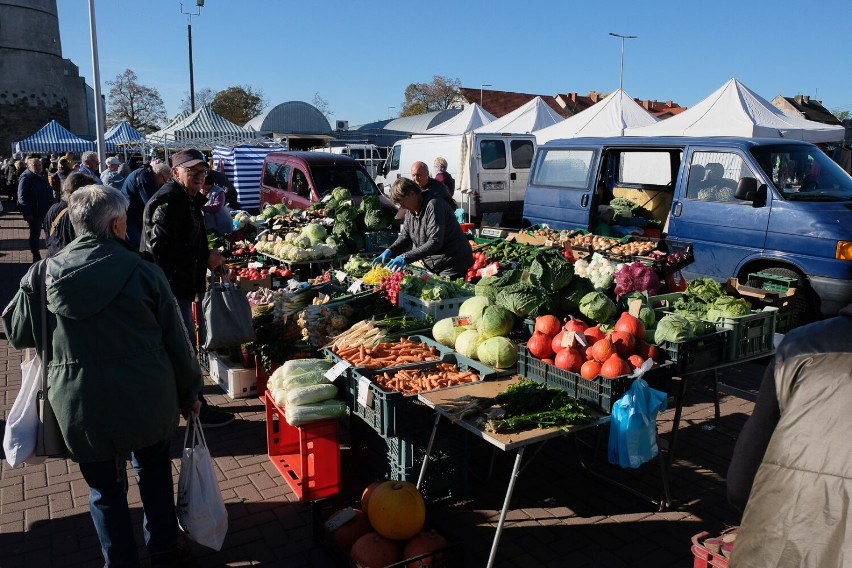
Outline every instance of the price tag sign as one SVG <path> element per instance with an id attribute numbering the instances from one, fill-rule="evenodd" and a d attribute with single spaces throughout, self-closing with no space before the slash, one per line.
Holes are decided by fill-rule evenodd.
<path id="1" fill-rule="evenodd" d="M 575 338 L 577 342 L 580 346 L 585 347 L 588 345 L 585 334 L 583 333 L 575 333 Z"/>
<path id="2" fill-rule="evenodd" d="M 340 283 L 344 282 L 347 276 L 345 272 L 340 270 L 336 270 L 335 273 L 335 277 Z"/>
<path id="3" fill-rule="evenodd" d="M 547 239 L 544 244 L 545 244 L 545 246 L 551 247 L 554 245 L 554 241 L 551 239 Z"/>
<path id="4" fill-rule="evenodd" d="M 363 283 L 361 279 L 356 279 L 350 286 L 347 290 L 349 293 L 356 294 L 360 292 L 362 288 Z"/>
<path id="5" fill-rule="evenodd" d="M 358 377 L 357 394 L 357 402 L 365 407 L 371 407 L 372 403 L 373 393 L 370 387 L 370 381 L 365 377 Z"/>
<path id="6" fill-rule="evenodd" d="M 514 242 L 515 240 L 515 236 L 513 235 L 509 235 L 511 236 L 507 236 L 505 239 L 506 242 Z"/>
<path id="7" fill-rule="evenodd" d="M 565 331 L 563 335 L 561 343 L 562 347 L 568 348 L 572 348 L 577 340 L 577 336 L 576 332 L 572 331 Z"/>
<path id="8" fill-rule="evenodd" d="M 633 316 L 637 318 L 639 317 L 640 311 L 643 305 L 642 299 L 633 299 L 628 302 L 628 313 Z"/>
<path id="9" fill-rule="evenodd" d="M 569 236 L 566 234 L 562 234 L 559 236 L 559 240 L 563 242 L 567 241 L 569 240 Z"/>
<path id="10" fill-rule="evenodd" d="M 324 525 L 327 532 L 331 533 L 350 521 L 355 518 L 356 514 L 351 506 L 335 514 L 333 517 L 326 521 Z"/>
<path id="11" fill-rule="evenodd" d="M 249 262 L 247 265 L 248 268 L 261 268 L 265 265 L 261 262 Z"/>
<path id="12" fill-rule="evenodd" d="M 453 325 L 456 327 L 466 326 L 471 325 L 473 319 L 469 316 L 453 316 L 452 319 Z"/>
<path id="13" fill-rule="evenodd" d="M 345 360 L 341 360 L 330 368 L 329 370 L 325 372 L 324 376 L 328 379 L 333 382 L 343 374 L 348 368 L 352 367 L 351 363 Z"/>

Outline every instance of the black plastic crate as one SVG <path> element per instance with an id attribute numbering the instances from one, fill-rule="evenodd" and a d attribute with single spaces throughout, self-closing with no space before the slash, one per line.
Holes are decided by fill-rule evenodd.
<path id="1" fill-rule="evenodd" d="M 657 346 L 666 353 L 666 358 L 673 363 L 672 371 L 682 373 L 711 368 L 727 360 L 729 330 L 723 329 L 709 334 L 692 338 L 682 342 L 660 341 Z"/>
<path id="2" fill-rule="evenodd" d="M 335 543 L 325 528 L 325 523 L 334 513 L 347 507 L 360 507 L 360 502 L 357 497 L 344 498 L 339 496 L 312 502 L 311 506 L 313 537 L 326 551 L 337 566 L 349 568 L 358 568 L 346 552 Z M 451 535 L 437 527 L 429 520 L 427 510 L 427 519 L 423 530 L 435 530 L 445 538 L 449 544 L 445 547 L 435 552 L 411 558 L 389 565 L 384 568 L 405 568 L 411 566 L 427 566 L 431 568 L 461 568 L 464 563 L 464 553 L 463 542 L 453 539 Z"/>

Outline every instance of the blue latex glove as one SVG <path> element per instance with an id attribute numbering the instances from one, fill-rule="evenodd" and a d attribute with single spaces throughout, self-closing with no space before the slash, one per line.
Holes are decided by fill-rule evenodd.
<path id="1" fill-rule="evenodd" d="M 384 265 L 387 261 L 391 254 L 389 249 L 387 249 L 372 260 L 371 265 L 372 266 L 380 265 Z"/>
<path id="2" fill-rule="evenodd" d="M 405 260 L 402 254 L 390 260 L 387 264 L 386 263 L 385 267 L 394 271 L 397 271 L 403 268 L 406 264 Z"/>

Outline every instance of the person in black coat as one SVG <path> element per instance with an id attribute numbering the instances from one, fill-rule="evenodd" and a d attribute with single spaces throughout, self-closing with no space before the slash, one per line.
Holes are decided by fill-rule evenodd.
<path id="1" fill-rule="evenodd" d="M 77 237 L 68 213 L 68 199 L 73 192 L 82 187 L 93 184 L 90 177 L 79 172 L 72 172 L 67 177 L 62 189 L 62 198 L 50 208 L 45 216 L 43 224 L 46 236 L 47 248 L 47 257 L 51 258 Z"/>
<path id="2" fill-rule="evenodd" d="M 27 158 L 27 169 L 19 178 L 17 195 L 18 207 L 29 227 L 29 244 L 32 254 L 33 262 L 41 261 L 40 250 L 40 241 L 45 215 L 54 202 L 53 192 L 47 180 L 43 175 L 43 167 L 40 158 Z"/>

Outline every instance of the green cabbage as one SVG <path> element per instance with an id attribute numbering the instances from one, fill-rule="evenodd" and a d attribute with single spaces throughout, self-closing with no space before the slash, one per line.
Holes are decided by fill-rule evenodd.
<path id="1" fill-rule="evenodd" d="M 467 329 L 462 326 L 455 326 L 452 318 L 444 318 L 435 323 L 432 329 L 432 335 L 435 340 L 442 345 L 453 348 L 459 335 Z"/>
<path id="2" fill-rule="evenodd" d="M 487 276 L 480 279 L 480 280 L 475 286 L 475 295 L 485 297 L 489 299 L 491 303 L 495 303 L 498 290 L 495 284 L 499 278 L 495 276 Z"/>
<path id="3" fill-rule="evenodd" d="M 724 293 L 720 284 L 711 278 L 704 277 L 695 279 L 689 282 L 684 293 L 688 295 L 696 296 L 704 301 L 709 303 L 713 301 L 718 297 L 723 295 Z"/>
<path id="4" fill-rule="evenodd" d="M 585 316 L 597 322 L 605 322 L 613 317 L 616 313 L 617 309 L 615 303 L 608 297 L 604 293 L 597 292 L 591 292 L 582 297 L 579 303 L 579 310 Z"/>
<path id="5" fill-rule="evenodd" d="M 676 342 L 682 342 L 694 336 L 693 324 L 685 317 L 679 314 L 668 314 L 660 319 L 654 333 L 654 341 L 658 344 L 663 341 Z"/>
<path id="6" fill-rule="evenodd" d="M 545 303 L 547 298 L 542 294 L 540 289 L 534 286 L 522 284 L 515 284 L 505 288 L 496 295 L 496 304 L 507 309 L 517 316 L 523 318 L 538 315 L 538 311 Z"/>
<path id="7" fill-rule="evenodd" d="M 481 343 L 486 339 L 473 329 L 467 329 L 457 336 L 454 348 L 458 353 L 465 357 L 473 359 L 477 359 L 477 349 Z"/>
<path id="8" fill-rule="evenodd" d="M 370 231 L 379 231 L 388 228 L 389 224 L 388 218 L 382 210 L 378 209 L 379 210 L 370 210 L 365 213 L 364 218 L 365 227 Z"/>
<path id="9" fill-rule="evenodd" d="M 542 288 L 549 292 L 560 290 L 569 285 L 574 275 L 573 266 L 563 256 L 553 256 L 537 255 L 532 261 L 529 268 L 529 273 Z"/>
<path id="10" fill-rule="evenodd" d="M 642 322 L 646 329 L 654 326 L 656 322 L 656 315 L 654 310 L 644 305 L 639 312 L 639 318 Z"/>
<path id="11" fill-rule="evenodd" d="M 326 229 L 323 226 L 316 223 L 310 223 L 301 230 L 301 235 L 308 238 L 311 246 L 313 246 L 324 242 L 327 237 Z"/>
<path id="12" fill-rule="evenodd" d="M 336 201 L 340 202 L 350 200 L 351 198 L 351 193 L 347 188 L 343 187 L 337 187 L 332 190 L 332 198 Z"/>
<path id="13" fill-rule="evenodd" d="M 477 351 L 478 359 L 486 365 L 500 369 L 505 369 L 510 368 L 516 365 L 518 357 L 518 348 L 516 344 L 507 338 L 498 336 L 487 339 L 479 345 Z"/>
<path id="14" fill-rule="evenodd" d="M 716 298 L 709 307 L 705 316 L 707 320 L 713 321 L 717 321 L 723 318 L 736 318 L 745 316 L 751 314 L 751 306 L 744 298 L 736 298 L 726 295 Z"/>
<path id="15" fill-rule="evenodd" d="M 472 328 L 475 328 L 483 312 L 490 303 L 487 297 L 479 296 L 473 296 L 463 302 L 459 309 L 459 316 L 466 316 L 470 317 L 471 322 L 470 324 Z"/>
<path id="16" fill-rule="evenodd" d="M 515 321 L 515 317 L 512 312 L 500 306 L 486 306 L 477 324 L 477 330 L 483 337 L 488 338 L 508 335 L 514 326 Z"/>

